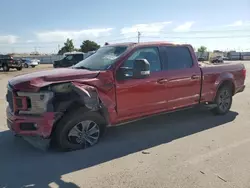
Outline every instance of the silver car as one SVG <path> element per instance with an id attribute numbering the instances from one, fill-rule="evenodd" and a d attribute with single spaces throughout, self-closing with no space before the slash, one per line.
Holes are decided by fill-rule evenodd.
<path id="1" fill-rule="evenodd" d="M 39 65 L 39 60 L 33 59 L 22 59 L 22 64 L 24 68 L 32 67 L 33 68 Z"/>

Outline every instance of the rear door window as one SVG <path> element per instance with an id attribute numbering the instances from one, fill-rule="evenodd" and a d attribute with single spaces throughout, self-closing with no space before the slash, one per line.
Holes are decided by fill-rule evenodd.
<path id="1" fill-rule="evenodd" d="M 193 67 L 193 59 L 190 52 L 189 48 L 184 46 L 166 46 L 165 48 L 165 52 L 166 54 L 164 64 L 164 70 L 179 70 L 191 68 Z"/>

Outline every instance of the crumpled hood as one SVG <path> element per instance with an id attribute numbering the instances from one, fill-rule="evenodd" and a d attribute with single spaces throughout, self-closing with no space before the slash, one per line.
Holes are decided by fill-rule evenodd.
<path id="1" fill-rule="evenodd" d="M 97 77 L 99 73 L 99 71 L 91 71 L 83 69 L 60 68 L 59 68 L 58 69 L 48 70 L 31 73 L 23 75 L 17 76 L 10 80 L 9 83 L 14 89 L 24 91 L 35 90 L 53 83 L 58 83 L 63 82 L 72 81 L 80 79 L 88 79 Z"/>

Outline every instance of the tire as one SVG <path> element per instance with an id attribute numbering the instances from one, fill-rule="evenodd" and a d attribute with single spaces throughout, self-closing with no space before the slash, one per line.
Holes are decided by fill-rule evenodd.
<path id="1" fill-rule="evenodd" d="M 26 62 L 24 65 L 24 68 L 28 68 L 28 64 Z"/>
<path id="2" fill-rule="evenodd" d="M 211 110 L 215 115 L 223 115 L 227 114 L 230 110 L 232 103 L 232 87 L 230 85 L 227 85 L 220 87 L 216 95 L 216 97 L 214 102 L 217 106 Z"/>
<path id="3" fill-rule="evenodd" d="M 98 143 L 100 138 L 103 134 L 106 128 L 104 119 L 99 113 L 93 112 L 86 112 L 84 109 L 80 109 L 71 114 L 67 114 L 57 123 L 54 134 L 54 138 L 56 143 L 56 145 L 60 150 L 65 151 L 69 151 L 83 149 L 94 145 Z M 90 134 L 93 136 L 91 137 L 86 136 L 86 131 L 83 131 L 83 133 L 81 137 L 79 130 L 82 131 L 83 129 L 87 129 L 87 126 L 81 128 L 81 126 L 80 122 L 83 122 L 89 125 L 89 130 L 94 127 L 95 127 L 95 134 Z M 94 143 L 88 142 L 86 138 L 90 139 Z M 90 123 L 90 125 L 89 122 L 93 122 L 94 123 Z M 96 139 L 91 139 L 94 138 Z"/>
<path id="4" fill-rule="evenodd" d="M 15 68 L 19 71 L 23 70 L 22 69 L 22 67 Z"/>
<path id="5" fill-rule="evenodd" d="M 8 72 L 10 68 L 9 68 L 7 64 L 3 64 L 3 66 L 2 67 L 4 72 Z"/>
<path id="6" fill-rule="evenodd" d="M 33 65 L 30 67 L 35 68 L 35 66 Z"/>

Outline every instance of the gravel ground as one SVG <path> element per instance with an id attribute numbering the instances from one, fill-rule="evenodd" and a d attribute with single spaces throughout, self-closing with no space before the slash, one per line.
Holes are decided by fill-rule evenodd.
<path id="1" fill-rule="evenodd" d="M 193 109 L 156 117 L 130 124 L 110 129 L 104 139 L 96 146 L 85 150 L 65 153 L 49 152 L 43 152 L 36 149 L 21 139 L 13 137 L 6 127 L 5 112 L 5 98 L 6 86 L 8 79 L 16 75 L 50 68 L 46 66 L 41 65 L 34 69 L 25 69 L 21 72 L 15 71 L 7 73 L 0 72 L 0 84 L 2 88 L 0 95 L 0 187 L 12 188 L 25 187 L 85 187 L 103 187 L 107 188 L 126 187 L 161 188 L 165 187 L 176 188 L 250 188 L 250 149 L 250 139 L 249 135 L 250 129 L 250 118 L 249 114 L 250 104 L 250 77 L 248 76 L 246 82 L 247 88 L 244 92 L 235 96 L 231 112 L 224 116 L 217 117 L 203 109 Z M 244 62 L 249 73 L 250 67 L 250 62 Z"/>

